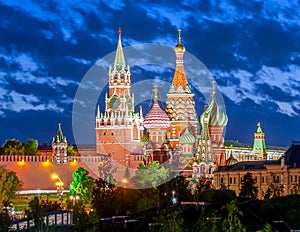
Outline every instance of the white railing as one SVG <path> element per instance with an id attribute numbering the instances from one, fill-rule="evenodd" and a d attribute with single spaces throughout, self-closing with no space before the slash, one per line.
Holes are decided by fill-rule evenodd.
<path id="1" fill-rule="evenodd" d="M 72 162 L 76 162 L 80 163 L 83 162 L 87 163 L 91 162 L 91 163 L 95 162 L 99 162 L 103 160 L 103 156 L 65 156 L 67 157 L 43 156 L 39 155 L 33 156 L 16 156 L 12 155 L 10 156 L 4 155 L 0 155 L 0 164 L 3 163 L 11 163 L 20 162 L 33 163 L 48 162 L 53 163 L 57 163 L 57 160 L 60 160 L 66 158 L 67 162 L 68 163 Z"/>

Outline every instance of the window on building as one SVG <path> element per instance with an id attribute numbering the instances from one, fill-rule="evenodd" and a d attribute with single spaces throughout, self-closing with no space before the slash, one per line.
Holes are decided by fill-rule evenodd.
<path id="1" fill-rule="evenodd" d="M 236 178 L 235 176 L 233 180 L 234 184 L 236 184 Z"/>
<path id="2" fill-rule="evenodd" d="M 265 180 L 264 176 L 262 176 L 261 181 L 263 184 L 265 181 Z"/>
<path id="3" fill-rule="evenodd" d="M 225 178 L 221 177 L 220 182 L 223 183 L 224 183 L 224 179 Z"/>
<path id="4" fill-rule="evenodd" d="M 290 182 L 293 182 L 293 176 L 291 174 L 290 178 Z"/>
<path id="5" fill-rule="evenodd" d="M 230 184 L 232 184 L 232 177 L 230 177 L 229 180 Z"/>
<path id="6" fill-rule="evenodd" d="M 200 173 L 203 173 L 201 174 L 205 173 L 205 165 L 203 164 L 201 164 L 200 169 Z"/>
<path id="7" fill-rule="evenodd" d="M 295 182 L 298 182 L 298 177 L 299 176 L 295 175 Z"/>

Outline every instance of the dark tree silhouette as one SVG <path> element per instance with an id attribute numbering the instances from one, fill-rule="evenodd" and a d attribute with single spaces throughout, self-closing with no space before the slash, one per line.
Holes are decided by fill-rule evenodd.
<path id="1" fill-rule="evenodd" d="M 256 199 L 257 198 L 258 188 L 259 187 L 255 186 L 256 182 L 255 178 L 253 178 L 252 174 L 248 172 L 243 176 L 241 184 L 241 190 L 239 195 L 242 196 Z"/>

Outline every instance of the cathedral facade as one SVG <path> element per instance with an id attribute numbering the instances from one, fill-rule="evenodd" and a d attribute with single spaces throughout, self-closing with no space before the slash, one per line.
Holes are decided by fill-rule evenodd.
<path id="1" fill-rule="evenodd" d="M 118 37 L 118 42 L 114 64 L 108 71 L 108 81 L 109 91 L 106 95 L 105 100 L 105 111 L 100 113 L 100 107 L 98 107 L 96 118 L 96 151 L 98 155 L 109 155 L 113 160 L 126 167 L 135 168 L 141 163 L 146 165 L 153 161 L 157 161 L 160 163 L 177 163 L 176 167 L 182 170 L 186 176 L 192 176 L 193 167 L 200 166 L 199 173 L 203 173 L 199 177 L 206 177 L 213 171 L 215 166 L 225 163 L 226 158 L 224 145 L 223 130 L 227 123 L 227 116 L 220 108 L 215 98 L 215 82 L 212 82 L 212 92 L 209 104 L 201 116 L 199 121 L 196 110 L 194 96 L 188 81 L 184 67 L 184 55 L 185 49 L 181 39 L 181 30 L 178 30 L 177 40 L 177 44 L 174 49 L 176 57 L 176 66 L 173 78 L 167 96 L 165 111 L 159 104 L 158 99 L 159 86 L 153 86 L 153 104 L 151 109 L 143 116 L 141 105 L 139 112 L 134 112 L 134 94 L 130 92 L 131 82 L 131 78 L 130 67 L 125 65 L 125 57 L 123 51 L 121 37 L 121 30 L 119 30 Z"/>

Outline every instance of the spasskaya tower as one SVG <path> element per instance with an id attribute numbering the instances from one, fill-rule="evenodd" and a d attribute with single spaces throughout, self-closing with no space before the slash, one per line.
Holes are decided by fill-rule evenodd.
<path id="1" fill-rule="evenodd" d="M 109 90 L 105 97 L 105 111 L 100 113 L 100 106 L 98 105 L 96 120 L 96 152 L 100 155 L 110 155 L 115 162 L 127 167 L 133 167 L 137 164 L 130 164 L 130 156 L 133 155 L 142 153 L 142 147 L 140 143 L 140 140 L 143 135 L 143 121 L 142 108 L 137 112 L 134 111 L 134 94 L 131 94 L 130 87 L 131 89 L 131 74 L 129 65 L 126 66 L 124 54 L 122 46 L 121 35 L 122 33 L 119 27 L 118 34 L 118 43 L 113 67 L 109 68 L 108 77 L 109 75 L 108 84 Z"/>

